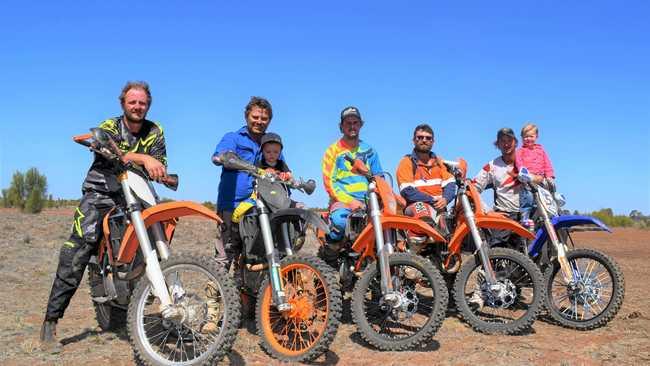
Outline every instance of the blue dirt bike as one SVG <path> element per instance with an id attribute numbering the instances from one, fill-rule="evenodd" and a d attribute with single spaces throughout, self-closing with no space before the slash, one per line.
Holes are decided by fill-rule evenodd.
<path id="1" fill-rule="evenodd" d="M 549 315 L 562 326 L 580 330 L 589 330 L 603 326 L 615 317 L 623 302 L 625 291 L 624 276 L 618 264 L 609 256 L 595 249 L 576 248 L 570 235 L 572 231 L 594 230 L 612 232 L 605 224 L 593 217 L 578 215 L 561 215 L 560 209 L 564 204 L 564 197 L 556 193 L 552 183 L 549 190 L 534 182 L 524 167 L 520 173 L 519 179 L 533 195 L 536 206 L 533 218 L 537 228 L 535 239 L 522 248 L 544 271 L 547 295 L 545 305 Z"/>

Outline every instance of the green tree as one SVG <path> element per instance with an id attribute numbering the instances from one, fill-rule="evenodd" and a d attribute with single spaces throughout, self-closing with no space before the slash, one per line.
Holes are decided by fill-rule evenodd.
<path id="1" fill-rule="evenodd" d="M 37 213 L 41 212 L 45 205 L 47 196 L 47 178 L 43 175 L 40 174 L 37 168 L 31 167 L 25 174 L 25 206 L 24 211 L 30 213 Z"/>
<path id="2" fill-rule="evenodd" d="M 25 198 L 25 183 L 24 176 L 21 172 L 17 171 L 12 175 L 12 180 L 10 186 L 8 190 L 8 199 L 10 207 L 14 207 L 22 209 L 24 208 Z"/>
<path id="3" fill-rule="evenodd" d="M 19 208 L 24 211 L 30 213 L 36 213 L 40 212 L 46 203 L 47 191 L 47 180 L 45 176 L 40 174 L 36 168 L 31 168 L 24 174 L 18 171 L 14 173 L 10 186 L 5 192 L 3 189 L 3 205 Z"/>
<path id="4" fill-rule="evenodd" d="M 46 202 L 45 197 L 40 187 L 34 187 L 29 194 L 25 202 L 24 212 L 31 213 L 38 213 L 42 211 Z"/>
<path id="5" fill-rule="evenodd" d="M 632 210 L 629 215 L 630 218 L 634 220 L 639 220 L 643 219 L 643 214 L 638 210 Z"/>
<path id="6" fill-rule="evenodd" d="M 8 195 L 9 190 L 7 189 L 2 189 L 2 205 L 4 208 L 8 208 L 11 207 Z"/>

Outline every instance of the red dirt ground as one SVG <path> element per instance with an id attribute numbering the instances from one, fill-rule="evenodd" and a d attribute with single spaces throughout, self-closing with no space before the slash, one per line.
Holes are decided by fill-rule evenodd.
<path id="1" fill-rule="evenodd" d="M 529 334 L 518 336 L 489 336 L 476 333 L 455 317 L 448 317 L 426 348 L 408 352 L 379 352 L 364 344 L 349 321 L 341 326 L 329 353 L 317 360 L 318 364 L 364 365 L 371 364 L 394 365 L 473 365 L 482 364 L 503 365 L 552 364 L 561 365 L 633 365 L 650 364 L 650 298 L 647 293 L 650 274 L 650 232 L 631 229 L 616 229 L 613 234 L 590 232 L 574 234 L 578 246 L 599 249 L 614 257 L 622 267 L 626 281 L 626 295 L 624 304 L 617 317 L 605 327 L 592 331 L 582 332 L 566 329 L 538 320 Z M 133 365 L 133 356 L 124 331 L 104 333 L 97 327 L 86 281 L 74 297 L 65 317 L 59 323 L 59 336 L 65 345 L 60 355 L 41 352 L 38 345 L 38 334 L 58 259 L 58 250 L 69 234 L 71 219 L 71 210 L 48 210 L 38 215 L 27 215 L 3 208 L 0 212 L 0 270 L 4 295 L 0 299 L 0 365 L 58 365 L 110 363 L 114 365 Z M 199 220 L 182 220 L 173 245 L 210 255 L 216 227 Z M 241 329 L 233 351 L 222 363 L 240 365 L 280 364 L 263 353 L 251 324 L 249 329 Z"/>

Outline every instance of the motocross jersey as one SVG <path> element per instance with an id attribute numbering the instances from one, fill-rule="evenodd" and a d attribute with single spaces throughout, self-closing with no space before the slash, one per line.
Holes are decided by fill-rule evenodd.
<path id="1" fill-rule="evenodd" d="M 368 180 L 363 176 L 351 172 L 351 164 L 343 157 L 347 154 L 353 158 L 362 160 L 373 176 L 374 175 L 381 173 L 382 169 L 380 164 L 378 154 L 369 145 L 362 141 L 359 141 L 359 145 L 355 148 L 351 148 L 345 144 L 344 140 L 340 140 L 329 146 L 324 155 L 322 162 L 322 171 L 325 188 L 330 198 L 331 203 L 339 202 L 344 204 L 348 204 L 354 200 L 364 202 L 367 193 L 368 185 Z"/>
<path id="2" fill-rule="evenodd" d="M 519 196 L 521 188 L 521 184 L 517 178 L 518 172 L 514 164 L 506 164 L 501 156 L 485 165 L 473 180 L 477 189 L 481 192 L 488 188 L 492 188 L 494 192 L 494 209 L 498 211 L 512 213 L 519 212 Z"/>
<path id="3" fill-rule="evenodd" d="M 167 166 L 166 147 L 162 128 L 159 124 L 145 119 L 139 132 L 135 134 L 131 133 L 123 122 L 123 116 L 114 118 L 105 120 L 98 127 L 108 133 L 123 153 L 131 152 L 133 153 L 148 154 Z M 113 170 L 114 165 L 102 156 L 96 153 L 92 164 L 88 172 L 82 187 L 82 191 L 93 190 L 98 192 L 113 193 L 118 192 L 121 188 Z"/>

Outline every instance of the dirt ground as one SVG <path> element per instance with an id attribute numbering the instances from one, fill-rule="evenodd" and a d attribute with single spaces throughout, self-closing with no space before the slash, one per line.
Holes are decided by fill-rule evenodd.
<path id="1" fill-rule="evenodd" d="M 650 276 L 650 232 L 631 229 L 616 229 L 613 234 L 590 232 L 575 234 L 577 245 L 599 249 L 614 257 L 622 267 L 626 281 L 626 294 L 624 304 L 617 317 L 605 327 L 592 331 L 582 332 L 566 329 L 538 320 L 529 334 L 518 336 L 489 336 L 476 333 L 453 316 L 447 318 L 442 327 L 425 348 L 407 352 L 380 352 L 365 344 L 359 337 L 349 319 L 340 328 L 329 352 L 318 360 L 317 364 L 365 365 L 370 364 L 395 365 L 478 365 L 482 364 L 503 365 L 551 364 L 558 365 L 633 365 L 650 364 L 650 298 L 646 293 Z M 103 332 L 97 327 L 86 281 L 74 297 L 65 317 L 59 322 L 58 331 L 65 348 L 60 354 L 48 354 L 39 350 L 38 335 L 58 259 L 59 249 L 69 234 L 72 210 L 49 210 L 37 215 L 22 214 L 14 210 L 0 209 L 0 276 L 3 292 L 0 302 L 0 365 L 53 365 L 98 364 L 104 361 L 116 365 L 132 365 L 134 360 L 125 332 Z M 203 220 L 187 219 L 180 222 L 173 247 L 211 254 L 212 240 L 217 228 Z M 234 349 L 222 364 L 255 365 L 280 364 L 261 351 L 252 324 L 240 330 Z"/>

